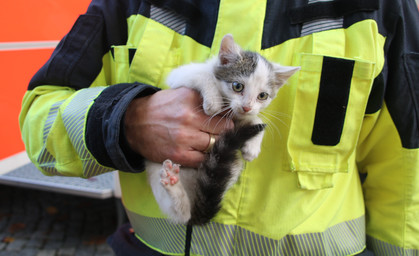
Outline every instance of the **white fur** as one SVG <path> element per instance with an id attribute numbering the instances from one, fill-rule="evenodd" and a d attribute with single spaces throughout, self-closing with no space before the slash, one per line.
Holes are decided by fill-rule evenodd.
<path id="1" fill-rule="evenodd" d="M 174 223 L 187 223 L 191 216 L 191 204 L 192 200 L 188 194 L 193 195 L 192 191 L 188 192 L 188 188 L 194 187 L 194 185 L 196 170 L 192 169 L 183 168 L 182 171 L 177 174 L 172 174 L 178 177 L 179 181 L 175 184 L 164 184 L 163 181 L 167 171 L 171 172 L 170 168 L 166 168 L 165 164 L 151 162 L 147 160 L 146 164 L 146 168 L 149 182 L 156 200 L 158 203 L 163 213 L 167 215 Z M 186 183 L 186 187 L 182 185 Z"/>
<path id="2" fill-rule="evenodd" d="M 260 56 L 255 72 L 246 78 L 240 78 L 245 80 L 245 88 L 242 93 L 237 93 L 232 90 L 231 84 L 216 79 L 214 72 L 214 67 L 230 61 L 232 54 L 239 54 L 241 50 L 230 35 L 226 35 L 221 45 L 219 56 L 202 63 L 195 63 L 182 66 L 172 71 L 167 78 L 168 85 L 172 88 L 187 87 L 197 90 L 203 98 L 203 108 L 205 113 L 210 116 L 218 114 L 224 110 L 225 98 L 229 98 L 229 107 L 233 113 L 233 120 L 236 126 L 248 124 L 262 124 L 261 119 L 256 115 L 262 110 L 268 106 L 280 87 L 298 68 L 292 67 L 284 67 L 277 64 L 273 64 L 275 74 L 282 79 L 278 86 L 273 88 L 268 88 L 269 78 L 273 76 L 272 69 Z M 176 223 L 187 223 L 191 216 L 191 207 L 194 201 L 197 170 L 184 168 L 177 174 L 173 169 L 174 164 L 166 160 L 164 164 L 147 162 L 147 173 L 153 193 L 163 213 Z M 242 156 L 247 161 L 251 161 L 259 155 L 263 136 L 263 131 L 256 136 L 246 142 L 242 149 Z M 233 176 L 228 185 L 229 188 L 237 181 L 242 169 L 242 161 L 235 163 L 232 171 Z M 267 100 L 260 100 L 256 97 L 262 92 L 268 92 L 270 96 Z M 166 175 L 175 176 L 180 181 L 172 184 Z M 243 107 L 252 108 L 247 112 L 243 111 Z"/>

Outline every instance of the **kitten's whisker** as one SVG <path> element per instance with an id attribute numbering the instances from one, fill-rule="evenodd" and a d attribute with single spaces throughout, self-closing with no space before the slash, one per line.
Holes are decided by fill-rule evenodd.
<path id="1" fill-rule="evenodd" d="M 229 113 L 233 110 L 228 110 L 229 108 L 228 106 L 220 110 L 217 114 L 218 115 L 226 111 L 228 111 L 222 115 L 224 116 L 221 116 L 220 120 L 217 122 L 216 126 L 216 128 L 219 124 L 224 118 L 228 120 L 232 120 L 232 116 L 229 115 Z M 228 128 L 227 127 L 227 123 L 225 123 L 225 125 L 224 129 Z"/>
<path id="2" fill-rule="evenodd" d="M 196 113 L 199 113 L 205 111 L 203 109 L 203 105 L 201 104 L 197 106 L 192 110 Z"/>
<path id="3" fill-rule="evenodd" d="M 272 140 L 274 140 L 275 136 L 274 137 L 275 132 L 279 135 L 281 140 L 283 139 L 283 137 L 280 130 L 275 124 L 274 122 L 273 122 L 266 116 L 262 113 L 259 113 L 261 118 L 267 125 L 267 130 L 270 135 Z"/>
<path id="4" fill-rule="evenodd" d="M 290 128 L 289 124 L 285 122 L 280 118 L 268 112 L 263 111 L 265 112 L 263 112 L 264 115 L 268 115 L 268 116 L 272 117 L 277 120 L 281 123 L 286 127 L 289 129 Z M 261 112 L 260 114 L 262 114 Z"/>
<path id="5" fill-rule="evenodd" d="M 230 107 L 226 106 L 222 108 L 214 114 L 209 117 L 206 121 L 204 125 L 208 127 L 209 127 L 210 124 L 214 117 L 218 116 L 222 113 L 228 110 L 229 108 Z M 227 114 L 227 113 L 222 116 L 221 117 L 219 121 L 215 124 L 215 128 L 217 128 L 221 121 L 225 118 L 226 118 L 228 119 Z"/>
<path id="6" fill-rule="evenodd" d="M 262 111 L 266 113 L 267 112 L 271 114 L 275 114 L 273 115 L 284 117 L 290 119 L 291 117 L 291 115 L 283 112 L 277 111 L 270 109 L 264 109 L 266 110 Z"/>

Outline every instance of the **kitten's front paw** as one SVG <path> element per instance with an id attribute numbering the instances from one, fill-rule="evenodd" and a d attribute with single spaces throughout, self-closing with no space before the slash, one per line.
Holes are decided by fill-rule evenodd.
<path id="1" fill-rule="evenodd" d="M 171 160 L 165 160 L 163 163 L 163 167 L 160 173 L 161 180 L 160 178 L 160 180 L 161 184 L 165 186 L 172 185 L 172 186 L 178 183 L 179 179 L 180 165 L 176 164 L 173 164 Z"/>
<path id="2" fill-rule="evenodd" d="M 243 158 L 247 161 L 251 161 L 258 157 L 258 156 L 260 152 L 260 148 L 258 145 L 254 145 L 254 143 L 250 143 L 248 142 L 241 148 Z"/>
<path id="3" fill-rule="evenodd" d="M 203 108 L 206 115 L 211 116 L 217 114 L 221 110 L 221 106 L 219 102 L 216 101 L 218 100 L 204 100 L 203 104 Z"/>

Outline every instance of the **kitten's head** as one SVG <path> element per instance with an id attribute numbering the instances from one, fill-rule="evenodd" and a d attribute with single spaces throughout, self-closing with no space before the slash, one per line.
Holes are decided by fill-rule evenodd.
<path id="1" fill-rule="evenodd" d="M 220 82 L 221 87 L 220 89 L 227 103 L 234 113 L 234 118 L 241 120 L 250 118 L 256 115 L 262 110 L 267 107 L 272 100 L 276 95 L 279 89 L 294 73 L 300 69 L 299 67 L 289 67 L 270 62 L 257 53 L 248 51 L 243 51 L 230 34 L 226 34 L 222 40 L 217 62 L 215 68 L 215 76 Z"/>

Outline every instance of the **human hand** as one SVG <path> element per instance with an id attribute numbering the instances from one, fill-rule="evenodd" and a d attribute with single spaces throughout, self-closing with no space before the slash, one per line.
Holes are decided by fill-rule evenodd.
<path id="1" fill-rule="evenodd" d="M 169 159 L 183 166 L 192 167 L 198 167 L 200 163 L 204 160 L 204 155 L 203 151 L 208 147 L 210 139 L 210 134 L 218 135 L 227 129 L 233 128 L 233 121 L 217 116 L 212 118 L 204 114 L 202 107 L 202 99 L 198 92 L 185 88 L 178 88 L 159 91 L 152 95 L 136 99 L 131 102 L 125 114 L 124 122 L 126 139 L 132 149 L 143 156 L 150 161 L 159 162 Z"/>

